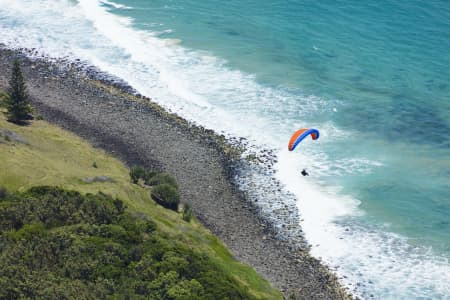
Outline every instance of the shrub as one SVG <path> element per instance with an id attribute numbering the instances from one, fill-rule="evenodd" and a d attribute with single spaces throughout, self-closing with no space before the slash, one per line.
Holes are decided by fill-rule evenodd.
<path id="1" fill-rule="evenodd" d="M 291 293 L 287 299 L 288 300 L 297 300 L 297 298 L 294 293 Z"/>
<path id="2" fill-rule="evenodd" d="M 146 175 L 146 171 L 143 167 L 139 166 L 135 166 L 131 168 L 130 173 L 131 181 L 136 184 L 139 180 L 140 179 L 145 179 Z"/>
<path id="3" fill-rule="evenodd" d="M 177 211 L 178 206 L 180 197 L 177 189 L 171 185 L 170 185 L 166 183 L 163 183 L 158 185 L 152 189 L 152 195 L 156 202 L 163 206 L 163 207 Z"/>
<path id="4" fill-rule="evenodd" d="M 155 186 L 161 184 L 168 184 L 172 186 L 177 189 L 178 189 L 178 185 L 176 180 L 174 177 L 167 173 L 158 173 L 149 179 L 146 183 L 150 185 Z"/>
<path id="5" fill-rule="evenodd" d="M 92 165 L 93 168 L 98 168 L 98 167 L 95 161 L 94 161 Z"/>
<path id="6" fill-rule="evenodd" d="M 149 185 L 150 179 L 159 173 L 160 172 L 147 170 L 146 171 L 145 175 L 143 179 L 145 183 L 145 184 Z"/>
<path id="7" fill-rule="evenodd" d="M 0 187 L 0 200 L 4 199 L 8 196 L 8 192 L 7 191 L 4 187 Z"/>
<path id="8" fill-rule="evenodd" d="M 14 239 L 20 240 L 21 239 L 30 239 L 39 235 L 44 235 L 46 231 L 45 226 L 41 223 L 35 223 L 31 224 L 25 224 L 23 227 L 16 231 L 11 231 L 8 233 L 8 237 Z"/>
<path id="9" fill-rule="evenodd" d="M 182 219 L 187 222 L 191 222 L 190 221 L 192 217 L 192 212 L 191 208 L 189 204 L 185 204 L 183 208 L 183 210 Z"/>
<path id="10" fill-rule="evenodd" d="M 8 94 L 1 90 L 0 91 L 0 107 L 6 107 L 7 102 L 9 98 Z"/>
<path id="11" fill-rule="evenodd" d="M 184 300 L 197 299 L 201 298 L 204 293 L 204 289 L 200 283 L 197 280 L 193 279 L 189 281 L 188 280 L 184 280 L 172 286 L 168 289 L 167 294 L 170 299 Z"/>

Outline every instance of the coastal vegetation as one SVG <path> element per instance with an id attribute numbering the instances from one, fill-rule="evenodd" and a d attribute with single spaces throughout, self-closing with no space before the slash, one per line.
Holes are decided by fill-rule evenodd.
<path id="1" fill-rule="evenodd" d="M 182 216 L 183 220 L 187 221 L 185 222 L 190 222 L 190 221 L 192 217 L 192 210 L 189 204 L 184 204 L 183 209 Z"/>
<path id="2" fill-rule="evenodd" d="M 25 124 L 28 120 L 32 119 L 32 108 L 29 100 L 24 78 L 21 69 L 19 61 L 15 60 L 13 63 L 12 74 L 9 83 L 10 87 L 8 92 L 7 97 L 3 96 L 3 100 L 7 109 L 6 114 L 8 118 L 8 121 L 18 124 Z"/>
<path id="3" fill-rule="evenodd" d="M 152 189 L 152 195 L 156 202 L 165 207 L 166 208 L 176 211 L 178 210 L 178 205 L 180 201 L 180 196 L 177 190 L 174 186 L 171 185 L 166 183 L 161 183 L 163 184 L 159 184 Z"/>
<path id="4" fill-rule="evenodd" d="M 178 207 L 180 202 L 180 196 L 178 190 L 178 185 L 175 178 L 169 174 L 146 170 L 140 166 L 135 166 L 130 170 L 130 175 L 132 183 L 136 184 L 140 183 L 152 187 L 151 192 L 152 198 L 159 204 L 166 208 L 176 211 L 178 211 Z"/>
<path id="5" fill-rule="evenodd" d="M 0 160 L 3 168 L 0 175 L 0 260 L 0 298 L 68 298 L 87 299 L 111 297 L 117 299 L 282 299 L 281 294 L 251 268 L 234 260 L 224 245 L 193 217 L 190 205 L 184 204 L 180 214 L 173 203 L 179 204 L 180 198 L 176 181 L 168 174 L 162 174 L 136 167 L 129 170 L 120 162 L 101 150 L 96 149 L 78 137 L 70 133 L 41 120 L 35 120 L 31 126 L 23 127 L 7 122 L 3 114 L 0 118 Z M 170 199 L 168 210 L 152 199 L 151 194 L 156 194 L 162 199 Z M 86 180 L 104 178 L 109 180 Z"/>
<path id="6" fill-rule="evenodd" d="M 0 299 L 34 298 L 59 299 L 70 298 L 85 299 L 109 296 L 132 299 L 255 299 L 244 286 L 235 279 L 231 273 L 226 273 L 206 255 L 176 240 L 170 240 L 156 231 L 157 225 L 146 215 L 127 212 L 122 201 L 102 193 L 82 195 L 78 192 L 54 187 L 41 186 L 32 188 L 25 192 L 7 195 L 0 203 L 0 241 L 2 253 L 0 260 Z"/>
<path id="7" fill-rule="evenodd" d="M 0 108 L 6 108 L 6 104 L 9 97 L 7 93 L 5 91 L 1 90 L 0 91 Z"/>

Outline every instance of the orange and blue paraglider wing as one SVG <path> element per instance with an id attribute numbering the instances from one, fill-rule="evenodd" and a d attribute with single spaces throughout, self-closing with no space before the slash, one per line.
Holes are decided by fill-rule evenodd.
<path id="1" fill-rule="evenodd" d="M 319 138 L 319 131 L 316 129 L 311 129 L 306 128 L 298 130 L 292 135 L 292 136 L 289 142 L 288 147 L 289 151 L 293 151 L 301 141 L 309 135 L 311 135 L 312 139 L 315 140 Z"/>

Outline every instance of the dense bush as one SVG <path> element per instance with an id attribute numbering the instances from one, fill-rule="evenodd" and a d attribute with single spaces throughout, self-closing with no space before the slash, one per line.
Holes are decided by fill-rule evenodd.
<path id="1" fill-rule="evenodd" d="M 159 204 L 166 208 L 171 209 L 177 211 L 180 198 L 178 190 L 178 185 L 176 179 L 168 173 L 160 173 L 153 171 L 147 170 L 140 166 L 135 166 L 131 168 L 130 173 L 131 181 L 136 184 L 139 180 L 143 180 L 145 184 L 153 186 L 151 194 L 153 199 Z M 188 217 L 190 221 L 190 216 Z"/>
<path id="2" fill-rule="evenodd" d="M 7 191 L 4 187 L 0 187 L 0 200 L 6 198 L 7 194 L 8 195 Z"/>
<path id="3" fill-rule="evenodd" d="M 155 186 L 161 184 L 167 184 L 171 185 L 175 188 L 178 189 L 178 185 L 176 180 L 174 177 L 167 173 L 159 173 L 149 178 L 149 179 L 146 183 L 150 185 Z"/>
<path id="4" fill-rule="evenodd" d="M 6 107 L 8 99 L 9 99 L 9 95 L 5 92 L 2 90 L 0 90 L 0 107 Z"/>
<path id="5" fill-rule="evenodd" d="M 156 202 L 165 207 L 166 208 L 171 209 L 177 211 L 179 202 L 180 202 L 180 197 L 177 189 L 173 186 L 169 184 L 165 183 L 158 185 L 152 189 L 152 195 Z"/>
<path id="6" fill-rule="evenodd" d="M 191 222 L 190 221 L 192 217 L 192 212 L 191 208 L 189 204 L 185 204 L 183 208 L 183 210 L 182 219 L 187 222 Z"/>
<path id="7" fill-rule="evenodd" d="M 146 175 L 146 171 L 143 167 L 139 166 L 135 166 L 131 168 L 130 173 L 131 181 L 136 184 L 137 182 L 138 184 L 139 179 L 145 179 Z"/>
<path id="8" fill-rule="evenodd" d="M 149 180 L 159 172 L 144 169 L 143 167 L 139 166 L 135 166 L 131 168 L 130 173 L 131 181 L 136 184 L 140 179 L 144 181 L 147 185 L 149 181 Z"/>
<path id="9" fill-rule="evenodd" d="M 132 214 L 126 211 L 121 201 L 101 193 L 94 195 L 82 195 L 76 192 L 49 187 L 39 187 L 20 194 L 10 194 L 0 201 L 0 299 L 166 299 L 180 300 L 185 299 L 253 299 L 244 286 L 212 261 L 209 257 L 174 239 L 169 239 L 159 233 L 154 223 L 143 214 Z"/>

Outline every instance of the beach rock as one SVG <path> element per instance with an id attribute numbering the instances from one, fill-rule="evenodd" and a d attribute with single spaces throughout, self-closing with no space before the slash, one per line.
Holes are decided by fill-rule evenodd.
<path id="1" fill-rule="evenodd" d="M 4 129 L 0 129 L 0 137 L 2 137 L 5 141 L 9 141 L 16 142 L 23 144 L 29 144 L 27 140 L 23 137 L 16 133 L 16 132 Z"/>
<path id="2" fill-rule="evenodd" d="M 87 183 L 102 182 L 115 182 L 115 180 L 109 177 L 105 176 L 97 176 L 95 177 L 89 178 L 85 178 L 84 177 L 83 182 Z"/>

